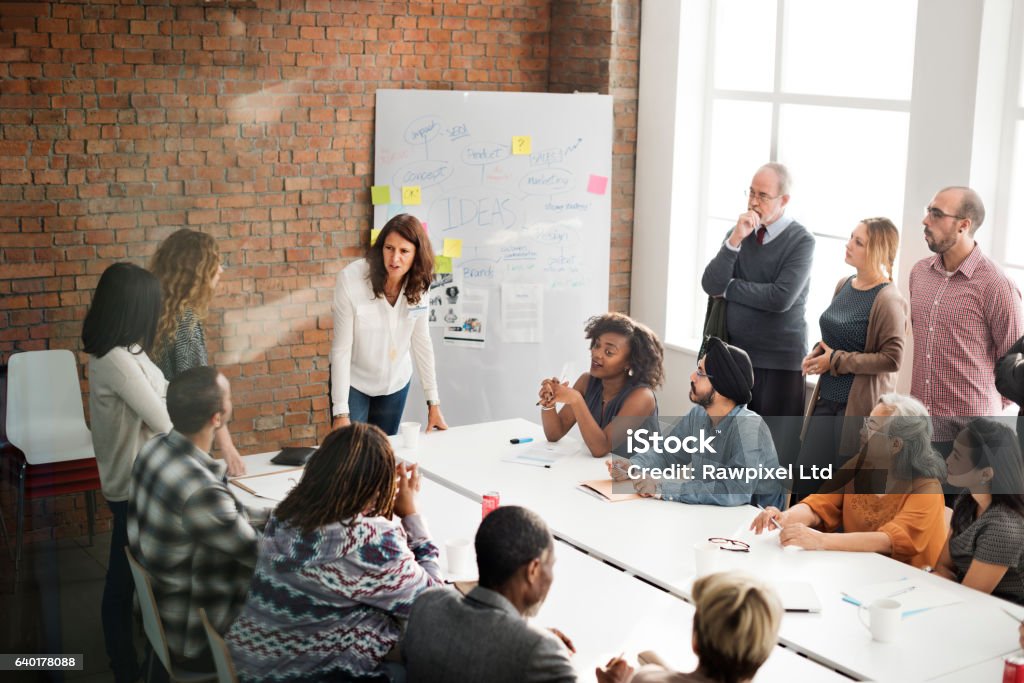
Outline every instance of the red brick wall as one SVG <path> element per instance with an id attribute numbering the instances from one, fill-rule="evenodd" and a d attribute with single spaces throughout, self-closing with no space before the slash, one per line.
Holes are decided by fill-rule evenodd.
<path id="1" fill-rule="evenodd" d="M 377 87 L 545 91 L 595 90 L 616 94 L 616 132 L 613 182 L 612 309 L 627 310 L 632 209 L 639 1 L 488 0 L 431 2 L 360 0 L 246 0 L 204 3 L 199 0 L 143 2 L 0 2 L 0 358 L 16 350 L 65 347 L 79 352 L 81 323 L 100 272 L 113 261 L 128 259 L 144 265 L 160 241 L 178 227 L 189 226 L 217 236 L 227 269 L 207 322 L 211 359 L 231 378 L 235 402 L 234 438 L 243 454 L 322 437 L 326 431 L 330 304 L 335 272 L 365 250 L 371 219 L 369 189 L 372 179 L 374 93 Z M 34 525 L 42 537 L 66 521 L 43 518 Z M 82 510 L 72 507 L 73 519 L 84 529 Z"/>

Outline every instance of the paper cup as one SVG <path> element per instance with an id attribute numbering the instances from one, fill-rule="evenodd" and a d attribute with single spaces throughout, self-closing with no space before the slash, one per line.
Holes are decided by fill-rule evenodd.
<path id="1" fill-rule="evenodd" d="M 706 541 L 702 541 L 694 544 L 694 557 L 696 570 L 695 574 L 697 578 L 705 576 L 715 571 L 720 552 L 720 548 L 717 544 Z"/>
<path id="2" fill-rule="evenodd" d="M 400 424 L 399 431 L 404 447 L 410 449 L 417 449 L 421 424 L 417 422 L 404 422 Z"/>
<path id="3" fill-rule="evenodd" d="M 446 541 L 445 545 L 449 578 L 464 578 L 473 574 L 473 542 L 464 538 L 458 538 Z"/>

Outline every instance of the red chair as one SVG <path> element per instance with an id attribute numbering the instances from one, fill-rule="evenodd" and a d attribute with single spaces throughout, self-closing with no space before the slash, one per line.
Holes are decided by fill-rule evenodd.
<path id="1" fill-rule="evenodd" d="M 73 354 L 66 350 L 18 352 L 10 357 L 0 392 L 0 424 L 4 429 L 0 450 L 7 481 L 16 489 L 16 519 L 15 570 L 17 575 L 22 552 L 26 501 L 66 494 L 86 493 L 89 538 L 92 543 L 96 508 L 95 491 L 101 487 L 89 430 L 85 423 L 77 368 Z"/>

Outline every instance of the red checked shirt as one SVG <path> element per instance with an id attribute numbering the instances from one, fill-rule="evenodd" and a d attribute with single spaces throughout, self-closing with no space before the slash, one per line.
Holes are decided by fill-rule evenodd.
<path id="1" fill-rule="evenodd" d="M 910 275 L 911 310 L 914 350 L 911 394 L 923 402 L 932 416 L 948 416 L 962 419 L 934 420 L 934 441 L 951 441 L 970 417 L 998 415 L 1009 402 L 1001 398 L 994 385 L 994 365 L 1023 333 L 1021 293 L 1015 283 L 977 246 L 952 275 L 947 275 L 941 255 L 925 258 L 916 263 Z"/>

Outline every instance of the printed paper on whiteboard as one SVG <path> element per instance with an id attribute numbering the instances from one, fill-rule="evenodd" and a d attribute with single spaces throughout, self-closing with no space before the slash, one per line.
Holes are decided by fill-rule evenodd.
<path id="1" fill-rule="evenodd" d="M 443 342 L 447 345 L 460 346 L 472 348 L 485 348 L 488 321 L 487 314 L 489 291 L 485 289 L 465 288 L 460 293 L 458 304 L 454 306 L 445 305 L 441 307 L 447 309 L 443 316 Z"/>
<path id="2" fill-rule="evenodd" d="M 541 284 L 512 283 L 506 282 L 501 285 L 501 316 L 502 338 L 506 343 L 540 343 L 543 339 L 543 289 Z"/>

